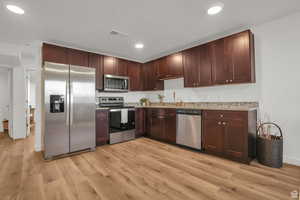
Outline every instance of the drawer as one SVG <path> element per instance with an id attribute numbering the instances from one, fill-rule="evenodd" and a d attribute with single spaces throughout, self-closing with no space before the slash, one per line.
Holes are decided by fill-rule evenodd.
<path id="1" fill-rule="evenodd" d="M 246 111 L 222 111 L 218 110 L 214 111 L 210 110 L 208 111 L 204 111 L 203 113 L 203 117 L 206 119 L 215 119 L 219 120 L 224 119 L 241 120 L 247 120 L 248 114 L 248 112 Z"/>
<path id="2" fill-rule="evenodd" d="M 152 116 L 167 116 L 172 115 L 170 116 L 176 115 L 176 109 L 166 108 L 167 109 L 163 108 L 151 108 L 150 111 Z"/>

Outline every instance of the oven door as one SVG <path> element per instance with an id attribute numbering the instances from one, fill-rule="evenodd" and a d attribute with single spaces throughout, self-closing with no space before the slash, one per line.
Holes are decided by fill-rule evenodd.
<path id="1" fill-rule="evenodd" d="M 121 108 L 119 109 L 110 109 L 110 113 L 109 118 L 110 118 L 109 123 L 110 133 L 122 132 L 123 131 L 131 130 L 135 129 L 135 109 L 133 108 Z M 128 114 L 125 116 L 121 116 L 125 114 Z M 125 111 L 128 110 L 128 112 Z"/>

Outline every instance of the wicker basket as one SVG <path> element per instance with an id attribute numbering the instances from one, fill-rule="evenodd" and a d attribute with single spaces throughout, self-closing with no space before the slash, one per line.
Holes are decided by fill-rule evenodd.
<path id="1" fill-rule="evenodd" d="M 258 162 L 264 165 L 275 168 L 281 168 L 283 164 L 283 140 L 282 131 L 280 127 L 277 124 L 268 122 L 270 123 L 265 123 L 261 124 L 257 130 L 258 137 L 257 140 L 257 156 Z M 268 138 L 261 135 L 260 132 L 265 125 L 271 126 L 269 125 L 274 126 L 278 128 L 280 133 L 280 136 L 275 136 L 273 135 Z"/>

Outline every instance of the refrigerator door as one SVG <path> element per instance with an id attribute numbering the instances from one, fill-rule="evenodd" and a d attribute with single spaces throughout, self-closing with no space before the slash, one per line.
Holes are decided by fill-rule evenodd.
<path id="1" fill-rule="evenodd" d="M 91 148 L 93 150 L 96 146 L 95 123 L 95 112 L 96 108 L 95 97 L 95 69 L 91 68 L 75 66 L 70 66 L 70 151 L 73 152 Z"/>
<path id="2" fill-rule="evenodd" d="M 45 158 L 48 159 L 54 156 L 62 154 L 69 153 L 69 122 L 68 101 L 69 69 L 69 65 L 50 63 L 46 62 L 44 66 L 44 94 L 45 126 L 45 135 L 44 140 Z"/>

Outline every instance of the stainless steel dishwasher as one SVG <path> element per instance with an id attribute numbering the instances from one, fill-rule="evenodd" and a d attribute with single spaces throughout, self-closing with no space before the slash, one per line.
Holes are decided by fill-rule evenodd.
<path id="1" fill-rule="evenodd" d="M 177 133 L 176 142 L 177 144 L 192 148 L 194 149 L 201 150 L 201 111 L 199 110 L 177 109 L 179 110 L 176 111 L 177 115 Z"/>

